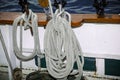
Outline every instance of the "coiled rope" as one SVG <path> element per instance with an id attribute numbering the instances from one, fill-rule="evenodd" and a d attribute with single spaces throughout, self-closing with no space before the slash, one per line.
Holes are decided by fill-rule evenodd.
<path id="1" fill-rule="evenodd" d="M 33 59 L 36 55 L 40 56 L 41 54 L 39 40 L 38 30 L 38 26 L 37 19 L 38 21 L 37 16 L 37 15 L 30 10 L 29 9 L 29 14 L 28 15 L 25 13 L 22 15 L 16 18 L 13 23 L 13 47 L 15 54 L 17 57 L 19 59 L 23 61 L 27 61 Z M 19 48 L 18 49 L 17 39 L 16 34 L 17 36 L 17 28 L 19 23 L 20 23 L 20 27 L 25 27 L 24 28 L 25 29 L 31 27 L 32 27 L 34 40 L 34 48 L 33 52 L 30 56 L 26 56 L 22 54 L 22 50 L 21 52 Z M 21 29 L 23 28 L 21 28 L 19 28 Z"/>
<path id="2" fill-rule="evenodd" d="M 80 45 L 79 44 L 79 43 L 71 27 L 70 23 L 71 21 L 69 22 L 63 17 L 60 16 L 61 12 L 59 15 L 59 13 L 53 17 L 48 23 L 46 27 L 44 38 L 44 46 L 45 52 L 46 64 L 48 72 L 55 78 L 60 79 L 66 79 L 67 76 L 71 74 L 72 74 L 74 64 L 76 61 L 78 68 L 79 80 L 80 80 L 81 76 L 82 76 L 84 60 Z"/>

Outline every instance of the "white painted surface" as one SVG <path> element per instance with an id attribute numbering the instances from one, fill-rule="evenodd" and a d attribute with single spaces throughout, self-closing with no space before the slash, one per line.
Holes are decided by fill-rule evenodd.
<path id="1" fill-rule="evenodd" d="M 97 73 L 96 71 L 97 75 L 103 75 L 101 76 L 105 75 L 105 66 L 104 62 L 105 64 L 104 59 L 96 59 L 96 67 Z"/>
<path id="2" fill-rule="evenodd" d="M 120 25 L 118 24 L 98 24 L 86 23 L 88 24 L 83 24 L 83 26 L 74 30 L 81 44 L 81 45 L 83 52 L 88 53 L 96 53 L 96 55 L 99 54 L 109 54 L 107 55 L 111 54 L 118 55 L 120 56 Z"/>

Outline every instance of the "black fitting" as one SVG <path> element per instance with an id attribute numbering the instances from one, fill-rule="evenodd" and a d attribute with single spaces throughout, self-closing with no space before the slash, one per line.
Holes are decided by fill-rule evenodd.
<path id="1" fill-rule="evenodd" d="M 23 13 L 28 10 L 28 6 L 29 2 L 28 4 L 27 0 L 19 0 L 19 3 L 18 4 L 22 7 L 22 11 Z"/>
<path id="2" fill-rule="evenodd" d="M 57 2 L 57 0 L 54 0 L 54 2 L 53 6 L 57 8 L 60 6 L 57 6 L 61 3 Z"/>
<path id="3" fill-rule="evenodd" d="M 64 6 L 68 3 L 64 0 L 61 1 L 62 7 L 66 7 Z"/>
<path id="4" fill-rule="evenodd" d="M 97 13 L 99 17 L 103 17 L 104 15 L 104 9 L 107 5 L 109 3 L 105 0 L 94 0 L 94 4 L 93 5 L 96 9 L 96 13 Z"/>
<path id="5" fill-rule="evenodd" d="M 53 6 L 56 6 L 54 7 L 59 8 L 59 4 L 63 5 L 62 6 L 62 8 L 66 6 L 65 5 L 68 3 L 64 0 L 59 1 L 55 0 L 54 0 L 54 2 Z"/>

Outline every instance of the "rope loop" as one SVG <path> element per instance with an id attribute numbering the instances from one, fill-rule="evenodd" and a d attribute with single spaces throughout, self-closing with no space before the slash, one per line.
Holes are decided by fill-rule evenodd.
<path id="1" fill-rule="evenodd" d="M 37 19 L 38 21 L 37 17 L 38 16 L 29 9 L 29 15 L 28 15 L 25 13 L 22 15 L 16 18 L 13 23 L 13 46 L 15 54 L 17 57 L 19 59 L 23 61 L 27 61 L 33 59 L 36 55 L 40 55 L 41 54 L 39 41 L 38 28 Z M 20 23 L 20 27 L 24 27 L 24 29 L 26 29 L 30 27 L 32 27 L 33 31 L 34 43 L 34 48 L 33 52 L 30 56 L 26 56 L 22 54 L 22 53 L 18 47 L 17 40 L 17 36 L 16 38 L 17 34 L 17 28 L 19 23 Z"/>
<path id="2" fill-rule="evenodd" d="M 77 73 L 80 73 L 79 74 L 79 78 L 81 78 L 83 69 L 84 60 L 80 45 L 79 44 L 79 43 L 71 27 L 71 17 L 68 12 L 65 12 L 64 10 L 60 12 L 56 12 L 54 16 L 55 16 L 55 17 L 51 19 L 48 23 L 46 27 L 44 38 L 44 46 L 45 52 L 46 64 L 48 72 L 55 78 L 60 79 L 66 79 L 67 76 L 71 74 L 76 74 L 76 73 L 73 73 L 73 67 L 75 62 L 77 62 L 78 69 Z M 61 16 L 62 14 L 66 16 Z M 67 16 L 68 18 L 65 17 Z M 80 58 L 81 56 L 81 60 Z"/>

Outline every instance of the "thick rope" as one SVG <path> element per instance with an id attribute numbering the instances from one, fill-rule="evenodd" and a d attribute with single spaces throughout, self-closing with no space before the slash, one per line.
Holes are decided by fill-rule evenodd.
<path id="1" fill-rule="evenodd" d="M 18 17 L 14 20 L 13 27 L 13 46 L 15 54 L 17 57 L 19 59 L 23 61 L 27 61 L 32 59 L 37 55 L 39 55 L 40 57 L 41 54 L 39 41 L 38 28 L 37 19 L 37 15 L 30 10 L 29 11 L 29 15 L 28 15 L 25 13 L 22 15 Z M 20 23 L 20 27 L 23 27 L 26 29 L 27 28 L 32 27 L 33 31 L 34 43 L 34 48 L 33 53 L 29 56 L 24 56 L 18 47 L 17 40 L 17 36 L 16 38 L 17 34 L 17 28 L 19 23 Z M 19 28 L 21 29 L 23 28 Z M 21 43 L 22 45 L 22 42 Z"/>
<path id="2" fill-rule="evenodd" d="M 53 11 L 51 0 L 48 0 L 49 4 L 49 7 L 52 19 L 54 17 L 53 14 L 54 16 Z"/>
<path id="3" fill-rule="evenodd" d="M 45 54 L 47 69 L 50 74 L 55 78 L 60 79 L 64 79 L 73 71 L 73 67 L 75 62 L 77 63 L 79 76 L 78 75 L 79 79 L 80 79 L 82 75 L 83 69 L 84 60 L 83 55 L 81 51 L 81 48 L 77 39 L 71 27 L 70 23 L 71 21 L 69 22 L 64 18 L 60 16 L 61 12 L 60 14 L 58 13 L 54 18 L 49 21 L 46 27 L 44 38 L 44 44 Z"/>

